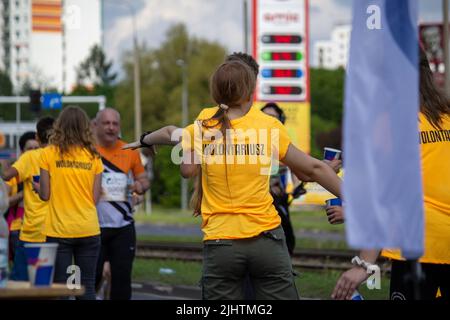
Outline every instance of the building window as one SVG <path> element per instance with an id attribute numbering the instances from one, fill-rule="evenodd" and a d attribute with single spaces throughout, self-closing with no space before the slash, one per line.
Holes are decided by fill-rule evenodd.
<path id="1" fill-rule="evenodd" d="M 17 14 L 15 17 L 16 24 L 17 23 L 19 23 L 20 18 Z"/>

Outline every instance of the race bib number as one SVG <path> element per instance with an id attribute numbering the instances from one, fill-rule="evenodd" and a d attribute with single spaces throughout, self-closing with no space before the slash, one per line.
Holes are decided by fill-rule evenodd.
<path id="1" fill-rule="evenodd" d="M 101 201 L 127 201 L 127 175 L 122 173 L 103 172 L 102 177 L 102 190 Z"/>

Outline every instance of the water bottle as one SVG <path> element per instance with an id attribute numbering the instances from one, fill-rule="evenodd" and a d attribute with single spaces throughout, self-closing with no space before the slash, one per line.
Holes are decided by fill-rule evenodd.
<path id="1" fill-rule="evenodd" d="M 351 298 L 351 300 L 364 300 L 361 294 L 356 290 L 355 290 Z"/>
<path id="2" fill-rule="evenodd" d="M 4 217 L 3 213 L 7 210 L 8 206 L 8 196 L 6 186 L 2 179 L 0 179 L 0 288 L 5 288 L 7 283 L 8 269 L 8 250 L 9 230 L 8 225 Z"/>

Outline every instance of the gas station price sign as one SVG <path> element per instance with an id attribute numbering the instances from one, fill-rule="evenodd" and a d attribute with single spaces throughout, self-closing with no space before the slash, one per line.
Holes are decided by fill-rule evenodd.
<path id="1" fill-rule="evenodd" d="M 305 101 L 309 100 L 308 44 L 307 11 L 307 0 L 253 0 L 253 53 L 260 66 L 261 74 L 257 81 L 256 100 L 261 101 Z"/>

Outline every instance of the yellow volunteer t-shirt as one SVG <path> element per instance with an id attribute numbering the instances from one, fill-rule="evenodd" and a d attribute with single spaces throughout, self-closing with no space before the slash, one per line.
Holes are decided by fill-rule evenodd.
<path id="1" fill-rule="evenodd" d="M 62 158 L 57 147 L 53 146 L 47 146 L 42 152 L 40 164 L 40 168 L 48 171 L 50 176 L 50 186 L 49 213 L 47 216 L 45 224 L 45 234 L 50 237 L 67 238 L 78 238 L 98 235 L 100 232 L 98 218 L 93 196 L 93 191 L 94 177 L 103 172 L 103 166 L 100 158 L 93 158 L 89 152 L 84 148 L 76 147 Z"/>
<path id="2" fill-rule="evenodd" d="M 183 133 L 183 150 L 194 150 L 197 155 L 202 158 L 202 180 L 203 194 L 201 207 L 203 223 L 204 240 L 219 239 L 238 239 L 254 237 L 265 231 L 273 229 L 279 226 L 281 221 L 273 204 L 273 199 L 269 192 L 269 181 L 271 172 L 279 159 L 283 159 L 291 142 L 284 126 L 276 119 L 267 115 L 255 108 L 251 108 L 249 112 L 242 117 L 231 121 L 231 125 L 233 130 L 228 143 L 224 144 L 223 138 L 217 138 L 213 141 L 210 135 L 217 131 L 209 130 L 201 127 L 200 120 L 185 129 Z M 196 119 L 209 119 L 217 112 L 218 107 L 204 109 Z M 277 161 L 271 161 L 272 155 Z"/>
<path id="3" fill-rule="evenodd" d="M 20 240 L 30 242 L 45 242 L 46 238 L 43 232 L 45 219 L 48 213 L 48 203 L 40 199 L 38 193 L 33 190 L 33 176 L 40 176 L 40 169 L 39 165 L 41 154 L 43 149 L 28 150 L 12 165 L 19 173 L 18 178 L 23 182 L 24 194 L 24 216 L 23 223 L 20 234 Z"/>
<path id="4" fill-rule="evenodd" d="M 444 117 L 441 126 L 443 130 L 438 130 L 431 125 L 423 114 L 420 114 L 419 131 L 421 150 L 421 158 L 425 216 L 424 219 L 425 226 L 424 235 L 425 240 L 424 249 L 424 254 L 419 261 L 423 263 L 450 264 L 450 167 L 448 159 L 450 159 L 450 116 Z M 401 260 L 402 258 L 399 250 L 383 250 L 383 256 L 397 260 Z"/>
<path id="5" fill-rule="evenodd" d="M 9 197 L 11 197 L 15 195 L 19 192 L 18 189 L 18 182 L 16 178 L 14 178 L 4 182 L 11 188 L 10 190 Z M 10 227 L 10 231 L 17 231 L 21 229 L 22 225 L 23 219 L 22 215 L 17 215 L 11 223 Z"/>

